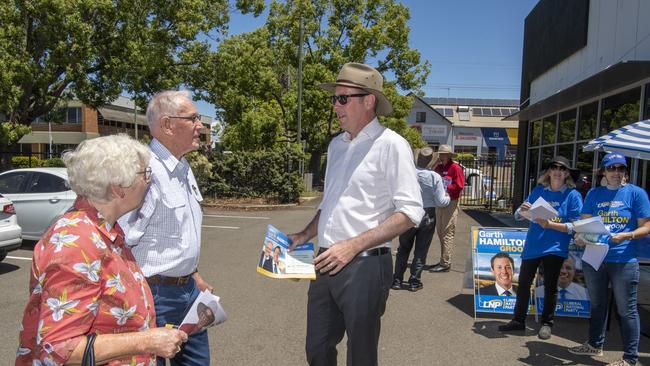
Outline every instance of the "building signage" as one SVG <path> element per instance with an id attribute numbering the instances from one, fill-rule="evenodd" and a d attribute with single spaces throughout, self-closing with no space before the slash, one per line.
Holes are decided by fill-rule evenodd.
<path id="1" fill-rule="evenodd" d="M 426 139 L 432 137 L 446 137 L 447 135 L 447 129 L 445 126 L 427 125 L 423 125 L 419 128 L 421 128 L 423 138 Z"/>

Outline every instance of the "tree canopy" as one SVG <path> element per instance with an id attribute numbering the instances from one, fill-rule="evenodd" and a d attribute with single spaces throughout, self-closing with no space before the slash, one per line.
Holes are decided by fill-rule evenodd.
<path id="1" fill-rule="evenodd" d="M 321 154 L 325 151 L 331 137 L 340 130 L 326 92 L 318 88 L 319 84 L 335 80 L 340 67 L 347 62 L 359 62 L 371 64 L 385 76 L 384 91 L 393 104 L 395 111 L 391 116 L 382 118 L 382 122 L 404 136 L 415 147 L 423 145 L 419 134 L 406 126 L 405 119 L 412 105 L 411 97 L 401 97 L 396 89 L 419 91 L 429 73 L 429 62 L 421 62 L 419 51 L 409 48 L 408 8 L 393 0 L 340 1 L 336 0 L 296 0 L 284 1 L 272 0 L 269 5 L 269 16 L 264 26 L 252 32 L 242 34 L 223 41 L 215 52 L 201 62 L 189 79 L 197 95 L 219 107 L 219 118 L 225 122 L 224 145 L 230 150 L 254 150 L 270 148 L 288 142 L 296 142 L 297 134 L 296 108 L 297 104 L 296 78 L 301 17 L 304 23 L 304 38 L 302 124 L 302 137 L 311 156 L 312 171 L 317 168 Z"/>
<path id="2" fill-rule="evenodd" d="M 228 26 L 229 0 L 154 0 L 148 1 L 128 0 L 14 0 L 0 2 L 0 110 L 10 121 L 27 124 L 51 110 L 62 100 L 73 96 L 90 106 L 99 106 L 114 99 L 124 91 L 145 95 L 149 95 L 161 89 L 175 87 L 183 82 L 184 69 L 192 66 L 210 50 L 209 40 L 219 40 Z M 234 5 L 243 12 L 252 12 L 257 16 L 264 8 L 264 0 L 237 0 Z"/>

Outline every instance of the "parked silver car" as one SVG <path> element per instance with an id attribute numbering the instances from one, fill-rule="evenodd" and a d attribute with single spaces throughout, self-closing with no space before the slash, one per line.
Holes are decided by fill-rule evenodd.
<path id="1" fill-rule="evenodd" d="M 16 169 L 0 173 L 0 193 L 14 202 L 18 223 L 22 228 L 23 239 L 32 240 L 39 240 L 54 219 L 71 207 L 76 197 L 75 193 L 67 187 L 67 172 L 65 168 L 26 168 L 24 169 Z"/>
<path id="2" fill-rule="evenodd" d="M 18 249 L 21 245 L 22 240 L 21 237 L 21 227 L 17 224 L 17 220 L 13 203 L 8 199 L 0 195 L 0 261 L 4 260 L 8 252 Z"/>

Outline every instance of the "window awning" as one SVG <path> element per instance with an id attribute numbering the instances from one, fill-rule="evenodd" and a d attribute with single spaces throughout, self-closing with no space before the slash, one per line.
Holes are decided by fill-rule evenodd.
<path id="1" fill-rule="evenodd" d="M 78 144 L 85 140 L 101 136 L 97 133 L 77 132 L 69 132 L 53 131 L 51 134 L 53 144 Z M 50 134 L 46 131 L 35 131 L 22 137 L 18 142 L 22 144 L 50 144 Z"/>
<path id="2" fill-rule="evenodd" d="M 561 90 L 545 99 L 523 109 L 517 113 L 507 117 L 503 120 L 511 120 L 528 121 L 537 119 L 553 113 L 555 113 L 584 101 L 637 82 L 646 78 L 650 78 L 650 61 L 638 61 L 622 61 L 609 67 L 594 75 L 565 89 Z"/>
<path id="3" fill-rule="evenodd" d="M 133 112 L 122 111 L 110 108 L 100 107 L 97 111 L 107 120 L 111 120 L 120 122 L 133 123 L 134 117 Z M 147 125 L 147 119 L 145 115 L 138 113 L 136 119 L 138 125 Z"/>

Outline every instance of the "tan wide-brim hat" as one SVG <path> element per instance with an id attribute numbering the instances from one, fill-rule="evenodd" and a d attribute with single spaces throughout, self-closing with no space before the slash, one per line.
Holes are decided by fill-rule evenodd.
<path id="1" fill-rule="evenodd" d="M 432 166 L 439 158 L 438 153 L 434 152 L 431 147 L 424 147 L 416 150 L 415 155 L 415 164 L 418 168 L 423 169 L 430 169 Z"/>
<path id="2" fill-rule="evenodd" d="M 443 144 L 439 146 L 438 150 L 438 154 L 448 154 L 455 155 L 450 145 L 444 144 Z"/>
<path id="3" fill-rule="evenodd" d="M 368 65 L 357 63 L 346 63 L 341 69 L 338 75 L 336 82 L 318 85 L 323 89 L 328 91 L 334 93 L 336 86 L 343 86 L 361 89 L 374 95 L 377 99 L 376 110 L 376 114 L 384 116 L 392 113 L 393 109 L 392 105 L 383 93 L 383 78 L 377 70 Z"/>

